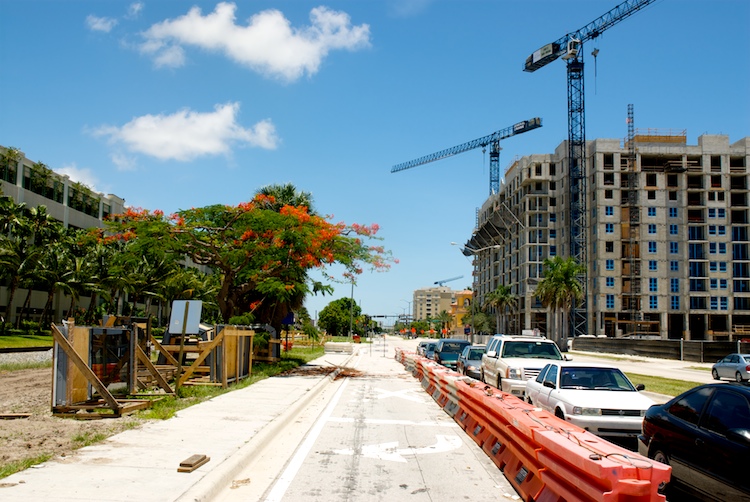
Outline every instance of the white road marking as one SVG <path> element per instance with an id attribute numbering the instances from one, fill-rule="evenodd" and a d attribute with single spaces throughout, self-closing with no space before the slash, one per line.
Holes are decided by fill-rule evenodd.
<path id="1" fill-rule="evenodd" d="M 425 427 L 445 427 L 458 428 L 460 427 L 455 421 L 444 421 L 440 422 L 430 421 L 424 421 L 418 422 L 407 420 L 383 419 L 369 419 L 371 418 L 360 419 L 348 417 L 332 417 L 328 419 L 329 422 L 348 423 L 360 422 L 365 424 L 374 425 L 399 425 Z"/>
<path id="2" fill-rule="evenodd" d="M 280 501 L 289 487 L 298 472 L 337 404 L 349 380 L 345 379 L 340 387 L 303 442 L 295 453 L 289 464 L 274 485 L 269 495 L 265 498 L 265 502 L 276 502 Z"/>
<path id="3" fill-rule="evenodd" d="M 437 441 L 434 445 L 418 448 L 409 447 L 409 448 L 398 449 L 398 442 L 392 442 L 373 445 L 367 445 L 362 447 L 360 454 L 364 457 L 403 463 L 408 462 L 403 456 L 414 456 L 423 454 L 444 453 L 459 448 L 462 442 L 460 437 L 453 435 L 436 435 Z M 344 449 L 342 450 L 334 450 L 334 453 L 344 455 L 354 455 L 359 453 L 351 449 Z"/>

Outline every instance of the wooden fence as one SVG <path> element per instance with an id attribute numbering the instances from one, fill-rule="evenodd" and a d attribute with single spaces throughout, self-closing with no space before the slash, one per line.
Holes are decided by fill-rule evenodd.
<path id="1" fill-rule="evenodd" d="M 738 341 L 704 341 L 682 340 L 665 340 L 579 337 L 573 340 L 573 350 L 604 353 L 633 355 L 647 357 L 692 361 L 706 363 L 713 363 L 730 353 L 750 353 L 750 343 Z"/>

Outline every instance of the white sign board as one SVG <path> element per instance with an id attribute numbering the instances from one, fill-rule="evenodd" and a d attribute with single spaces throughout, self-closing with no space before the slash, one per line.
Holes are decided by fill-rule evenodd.
<path id="1" fill-rule="evenodd" d="M 169 327 L 169 333 L 179 335 L 183 334 L 184 327 L 184 334 L 198 334 L 202 307 L 202 301 L 196 300 L 174 300 L 172 306 Z"/>

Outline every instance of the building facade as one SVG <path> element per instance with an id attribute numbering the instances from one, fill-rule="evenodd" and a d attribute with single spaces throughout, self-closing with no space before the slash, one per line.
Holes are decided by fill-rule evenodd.
<path id="1" fill-rule="evenodd" d="M 123 213 L 125 208 L 125 200 L 112 194 L 96 193 L 84 185 L 72 181 L 68 176 L 57 174 L 41 162 L 34 162 L 27 158 L 23 152 L 0 146 L 0 187 L 3 196 L 9 197 L 17 203 L 24 203 L 29 207 L 46 206 L 47 213 L 67 227 L 83 229 L 104 226 L 104 220 L 108 215 Z M 29 317 L 33 319 L 41 311 L 46 299 L 46 293 L 33 291 L 31 298 L 32 309 Z M 55 296 L 56 300 L 54 307 L 56 320 L 62 316 L 69 299 L 60 294 Z M 15 318 L 25 298 L 25 289 L 21 294 L 17 293 L 14 298 L 11 321 Z M 0 308 L 6 307 L 8 300 L 8 292 L 5 284 L 0 284 Z M 81 298 L 84 307 L 89 299 Z"/>
<path id="2" fill-rule="evenodd" d="M 586 270 L 585 333 L 597 336 L 642 336 L 667 339 L 723 340 L 750 336 L 750 172 L 750 136 L 733 143 L 725 135 L 701 135 L 696 145 L 688 145 L 685 132 L 647 130 L 621 141 L 616 139 L 598 139 L 587 142 L 585 205 L 586 214 L 584 263 Z M 543 260 L 557 256 L 570 257 L 570 187 L 568 181 L 567 142 L 562 142 L 552 154 L 536 154 L 517 159 L 507 170 L 500 192 L 489 197 L 478 212 L 478 225 L 466 246 L 474 256 L 474 290 L 480 302 L 500 284 L 510 285 L 518 299 L 518 307 L 509 320 L 513 332 L 537 328 L 548 334 L 552 313 L 535 298 L 535 288 L 543 277 Z"/>
<path id="3" fill-rule="evenodd" d="M 448 287 L 440 286 L 436 287 L 414 290 L 413 295 L 413 319 L 418 321 L 423 320 L 436 320 L 441 311 L 451 312 L 451 304 L 455 302 L 455 297 L 454 292 Z"/>

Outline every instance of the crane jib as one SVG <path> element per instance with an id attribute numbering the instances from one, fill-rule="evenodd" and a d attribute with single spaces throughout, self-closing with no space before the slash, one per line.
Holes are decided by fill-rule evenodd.
<path id="1" fill-rule="evenodd" d="M 485 147 L 488 145 L 510 137 L 514 135 L 526 132 L 538 128 L 542 126 L 542 118 L 536 117 L 515 124 L 486 136 L 469 142 L 403 163 L 395 165 L 391 170 L 392 173 L 418 166 L 439 160 L 480 147 Z"/>

